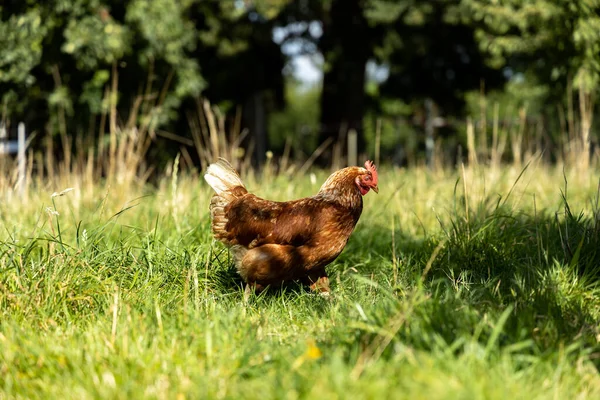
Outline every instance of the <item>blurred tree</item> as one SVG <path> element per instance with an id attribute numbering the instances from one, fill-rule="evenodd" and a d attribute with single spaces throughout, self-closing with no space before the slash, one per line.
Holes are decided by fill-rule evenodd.
<path id="1" fill-rule="evenodd" d="M 367 105 L 365 93 L 365 69 L 367 61 L 372 57 L 379 29 L 369 25 L 365 16 L 365 6 L 371 0 L 290 0 L 276 19 L 284 29 L 284 34 L 281 40 L 283 44 L 292 43 L 298 48 L 294 55 L 321 53 L 324 59 L 323 86 L 319 102 L 320 107 L 318 142 L 322 143 L 328 139 L 341 140 L 340 144 L 344 145 L 347 132 L 352 129 L 358 133 L 359 148 L 364 150 L 363 118 Z M 332 154 L 331 149 L 327 149 L 320 159 L 322 165 L 330 165 Z"/>
<path id="2" fill-rule="evenodd" d="M 111 110 L 115 110 L 119 121 L 110 120 L 109 128 L 132 121 L 150 130 L 169 129 L 185 136 L 189 129 L 186 111 L 198 109 L 195 100 L 202 94 L 223 107 L 225 112 L 235 112 L 235 105 L 243 108 L 243 125 L 251 130 L 259 163 L 267 149 L 269 137 L 284 143 L 275 133 L 268 135 L 267 126 L 289 127 L 297 123 L 301 111 L 292 109 L 290 123 L 279 113 L 271 125 L 267 117 L 285 104 L 282 70 L 286 60 L 280 48 L 294 42 L 298 53 L 322 53 L 324 78 L 317 111 L 309 118 L 319 117 L 317 142 L 344 137 L 349 128 L 358 131 L 360 148 L 364 150 L 364 136 L 373 134 L 373 127 L 365 127 L 364 116 L 384 115 L 394 120 L 412 120 L 423 131 L 425 110 L 436 110 L 449 116 L 463 113 L 465 93 L 478 88 L 483 80 L 487 89 L 502 86 L 506 76 L 529 76 L 549 89 L 538 92 L 561 98 L 571 78 L 587 106 L 600 86 L 600 3 L 596 0 L 270 0 L 123 0 L 58 0 L 43 3 L 30 0 L 6 0 L 0 4 L 0 96 L 3 118 L 25 120 L 33 130 L 96 136 Z M 369 83 L 365 68 L 369 63 L 379 66 L 385 77 Z M 386 124 L 384 142 L 390 143 L 395 128 Z M 279 38 L 274 41 L 274 29 L 279 27 Z"/>
<path id="3" fill-rule="evenodd" d="M 300 162 L 310 156 L 317 146 L 317 141 L 319 121 L 319 101 L 321 90 L 317 87 L 305 87 L 290 78 L 286 86 L 286 109 L 270 116 L 269 124 L 270 146 L 273 151 L 281 155 L 286 149 L 296 161 Z"/>
<path id="4" fill-rule="evenodd" d="M 241 106 L 243 120 L 241 124 L 251 132 L 246 147 L 253 141 L 255 155 L 253 159 L 257 167 L 263 163 L 268 145 L 268 115 L 281 109 L 285 103 L 284 92 L 284 84 L 282 72 L 285 60 L 280 48 L 272 39 L 274 24 L 272 17 L 277 14 L 278 1 L 268 0 L 244 3 L 244 7 L 237 7 L 234 2 L 215 1 L 199 2 L 192 9 L 191 17 L 201 35 L 202 43 L 195 55 L 201 65 L 202 73 L 208 84 L 202 94 L 213 102 L 222 106 L 224 112 L 230 112 L 232 119 L 237 109 L 233 106 Z"/>
<path id="5" fill-rule="evenodd" d="M 283 57 L 277 45 L 273 43 L 271 19 L 263 17 L 252 5 L 246 6 L 234 0 L 157 0 L 149 2 L 142 0 L 59 0 L 43 3 L 13 0 L 1 3 L 0 10 L 0 91 L 4 119 L 25 120 L 30 130 L 86 135 L 92 137 L 105 128 L 100 121 L 115 107 L 120 123 L 133 122 L 153 131 L 159 128 L 188 132 L 185 109 L 197 109 L 192 99 L 204 95 L 221 104 L 240 104 L 245 106 L 244 123 L 253 133 L 258 132 L 255 141 L 262 156 L 266 147 L 266 116 L 270 110 L 280 108 L 283 102 Z M 170 147 L 162 146 L 157 152 L 162 153 Z M 110 128 L 117 122 L 111 119 Z"/>
<path id="6" fill-rule="evenodd" d="M 147 119 L 144 124 L 151 127 L 160 126 L 177 117 L 177 110 L 183 97 L 199 95 L 205 86 L 198 63 L 192 56 L 198 42 L 193 27 L 186 15 L 191 3 L 172 0 L 159 0 L 151 2 L 136 0 L 124 2 L 108 0 L 58 0 L 53 2 L 11 1 L 2 4 L 0 30 L 9 33 L 1 36 L 0 62 L 3 66 L 2 71 L 20 71 L 18 76 L 0 73 L 0 90 L 6 118 L 24 120 L 30 129 L 68 134 L 95 134 L 99 129 L 98 119 L 107 114 L 111 106 L 117 108 L 119 117 L 126 120 L 141 109 L 134 107 L 137 98 L 152 106 L 150 111 L 138 117 Z"/>
<path id="7" fill-rule="evenodd" d="M 358 149 L 364 149 L 363 118 L 366 104 L 365 97 L 365 70 L 367 61 L 372 57 L 378 30 L 368 24 L 365 14 L 366 0 L 332 0 L 330 7 L 325 9 L 322 22 L 323 34 L 319 42 L 319 46 L 325 61 L 322 93 L 319 142 L 323 142 L 329 138 L 340 138 L 342 147 L 346 143 L 345 136 L 349 130 L 355 130 L 358 135 Z M 331 152 L 325 152 L 325 156 L 331 156 Z M 331 160 L 324 160 L 329 164 Z"/>
<path id="8" fill-rule="evenodd" d="M 591 129 L 594 113 L 594 99 L 600 90 L 600 0 L 508 0 L 500 2 L 493 0 L 463 0 L 462 5 L 472 24 L 477 26 L 477 37 L 481 48 L 493 55 L 495 64 L 509 67 L 514 76 L 532 76 L 534 81 L 540 85 L 547 95 L 544 110 L 545 120 L 557 120 L 555 105 L 566 99 L 567 116 L 566 128 L 560 130 L 569 134 L 561 141 L 574 141 L 579 147 L 579 157 L 583 165 L 588 166 L 593 138 Z M 574 101 L 572 87 L 578 90 L 578 101 Z M 579 116 L 575 117 L 574 104 L 578 104 Z M 564 108 L 559 105 L 559 116 Z"/>
<path id="9" fill-rule="evenodd" d="M 20 13 L 9 13 L 7 7 L 14 3 L 16 5 L 17 1 L 12 2 L 0 7 L 2 19 L 0 25 L 0 75 L 0 92 L 2 96 L 2 117 L 6 120 L 8 111 L 25 113 L 27 102 L 23 101 L 25 89 L 34 86 L 36 79 L 31 71 L 41 62 L 44 38 L 47 34 L 48 27 L 42 23 L 42 14 L 38 7 L 27 10 L 23 9 Z M 36 90 L 31 90 L 30 98 L 36 99 L 39 95 Z"/>
<path id="10" fill-rule="evenodd" d="M 379 113 L 393 109 L 382 104 L 388 101 L 399 99 L 422 108 L 427 99 L 433 100 L 438 108 L 446 113 L 460 114 L 464 109 L 464 93 L 480 86 L 483 80 L 489 88 L 501 86 L 505 80 L 500 70 L 493 65 L 489 65 L 474 36 L 474 28 L 468 24 L 458 0 L 397 1 L 389 0 L 332 0 L 324 2 L 305 0 L 291 2 L 281 15 L 280 23 L 296 23 L 295 29 L 289 31 L 284 40 L 301 40 L 315 44 L 315 49 L 305 45 L 306 51 L 320 51 L 324 56 L 324 71 L 319 140 L 344 138 L 350 128 L 359 133 L 359 148 L 364 149 L 364 114 L 374 107 Z M 372 59 L 389 73 L 374 98 L 366 93 L 366 65 Z M 319 20 L 322 27 L 322 35 L 311 34 L 309 22 Z M 324 154 L 324 164 L 330 163 L 331 152 Z"/>
<path id="11" fill-rule="evenodd" d="M 464 93 L 477 88 L 484 82 L 486 87 L 491 88 L 501 86 L 505 80 L 501 70 L 488 65 L 489 60 L 480 50 L 472 27 L 465 24 L 462 18 L 459 0 L 406 1 L 398 3 L 392 10 L 388 1 L 376 0 L 370 11 L 370 21 L 389 26 L 381 46 L 377 50 L 377 58 L 379 62 L 389 65 L 389 77 L 380 86 L 381 95 L 388 98 L 399 98 L 405 101 L 432 99 L 441 110 L 447 114 L 460 115 L 464 108 Z"/>
<path id="12" fill-rule="evenodd" d="M 483 86 L 486 90 L 502 87 L 506 80 L 501 69 L 490 63 L 490 59 L 480 48 L 475 36 L 474 27 L 468 24 L 459 0 L 438 0 L 393 2 L 384 0 L 373 0 L 368 11 L 369 20 L 387 27 L 386 34 L 376 52 L 377 61 L 389 67 L 389 76 L 379 87 L 381 114 L 394 118 L 401 115 L 388 113 L 396 107 L 386 107 L 384 103 L 401 101 L 405 104 L 412 104 L 412 122 L 421 133 L 417 141 L 424 149 L 428 165 L 433 166 L 435 141 L 442 136 L 455 136 L 456 130 L 448 121 L 448 116 L 462 116 L 465 110 L 465 94 Z"/>
<path id="13" fill-rule="evenodd" d="M 551 94 L 560 97 L 564 95 L 568 78 L 574 78 L 575 87 L 591 91 L 597 89 L 600 83 L 600 0 L 509 0 L 500 2 L 493 0 L 462 0 L 462 6 L 466 16 L 477 29 L 477 38 L 481 48 L 492 55 L 497 66 L 508 65 L 514 73 L 533 72 L 541 81 L 551 84 Z"/>

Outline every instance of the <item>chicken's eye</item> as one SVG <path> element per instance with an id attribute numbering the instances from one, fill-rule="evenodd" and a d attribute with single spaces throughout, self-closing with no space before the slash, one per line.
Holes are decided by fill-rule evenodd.
<path id="1" fill-rule="evenodd" d="M 362 179 L 365 181 L 371 181 L 371 177 L 368 175 L 367 175 Z"/>

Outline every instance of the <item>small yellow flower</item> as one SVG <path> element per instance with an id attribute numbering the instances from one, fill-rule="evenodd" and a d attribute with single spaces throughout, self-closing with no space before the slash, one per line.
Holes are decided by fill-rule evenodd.
<path id="1" fill-rule="evenodd" d="M 308 341 L 308 345 L 307 349 L 305 353 L 305 357 L 308 359 L 313 360 L 319 359 L 322 355 L 321 351 L 313 339 L 309 339 Z"/>
<path id="2" fill-rule="evenodd" d="M 305 352 L 299 357 L 295 360 L 292 366 L 294 370 L 299 368 L 305 361 L 310 360 L 315 360 L 319 359 L 323 355 L 321 351 L 314 340 L 315 339 L 307 339 L 307 347 Z"/>

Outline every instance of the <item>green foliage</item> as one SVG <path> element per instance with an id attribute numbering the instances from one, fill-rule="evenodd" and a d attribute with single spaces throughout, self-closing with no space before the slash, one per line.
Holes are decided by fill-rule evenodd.
<path id="1" fill-rule="evenodd" d="M 384 159 L 389 159 L 398 164 L 403 164 L 409 161 L 415 161 L 412 156 L 418 153 L 419 137 L 423 133 L 410 123 L 410 117 L 416 108 L 414 104 L 408 104 L 399 99 L 380 99 L 381 113 L 369 112 L 365 119 L 365 138 L 368 145 L 366 150 L 367 154 L 375 154 L 375 150 L 377 131 L 379 128 L 380 142 L 380 151 Z"/>
<path id="2" fill-rule="evenodd" d="M 258 13 L 265 18 L 270 19 L 276 18 L 280 13 L 284 7 L 288 6 L 291 0 L 253 0 L 251 3 L 255 8 Z"/>
<path id="3" fill-rule="evenodd" d="M 367 2 L 365 9 L 365 14 L 368 20 L 373 24 L 392 24 L 400 17 L 402 13 L 413 6 L 415 2 L 411 1 L 395 2 L 383 0 L 371 0 Z"/>
<path id="4" fill-rule="evenodd" d="M 129 31 L 127 27 L 115 22 L 110 16 L 106 16 L 104 21 L 100 15 L 90 15 L 77 20 L 73 19 L 69 21 L 64 32 L 65 41 L 62 47 L 62 51 L 67 54 L 72 54 L 77 63 L 77 67 L 82 70 L 94 70 L 100 65 L 105 65 L 114 63 L 122 59 L 126 52 L 131 51 L 131 40 Z"/>
<path id="5" fill-rule="evenodd" d="M 3 66 L 0 80 L 4 102 L 13 99 L 6 109 L 8 118 L 22 118 L 21 112 L 34 102 L 46 99 L 48 112 L 52 114 L 63 108 L 69 116 L 75 116 L 68 120 L 70 133 L 76 132 L 89 124 L 89 117 L 108 111 L 105 96 L 112 70 L 123 76 L 137 76 L 135 81 L 119 80 L 118 107 L 125 112 L 129 112 L 136 96 L 140 94 L 145 82 L 151 83 L 144 91 L 158 100 L 157 91 L 167 89 L 159 101 L 154 101 L 159 107 L 154 115 L 156 124 L 164 124 L 174 119 L 176 109 L 184 98 L 199 95 L 205 84 L 200 74 L 200 67 L 193 54 L 198 42 L 198 29 L 190 18 L 187 11 L 193 2 L 161 1 L 148 2 L 138 1 L 119 2 L 96 0 L 71 2 L 63 1 L 40 4 L 14 4 L 3 7 L 3 14 L 10 17 L 0 22 L 3 43 L 0 59 Z M 171 73 L 174 77 L 174 84 L 169 87 Z"/>
<path id="6" fill-rule="evenodd" d="M 534 1 L 516 0 L 501 2 L 490 0 L 463 0 L 463 4 L 475 22 L 482 25 L 478 32 L 478 39 L 481 47 L 489 51 L 500 65 L 511 63 L 507 60 L 515 56 L 534 61 L 533 69 L 539 69 L 538 75 L 547 82 L 565 79 L 573 76 L 575 85 L 589 91 L 595 90 L 600 82 L 600 2 L 593 0 L 566 0 L 556 1 L 538 0 Z"/>
<path id="7" fill-rule="evenodd" d="M 180 114 L 183 102 L 199 96 L 208 87 L 201 70 L 206 68 L 214 92 L 227 92 L 225 100 L 218 97 L 217 101 L 235 100 L 236 104 L 252 94 L 241 91 L 240 99 L 230 96 L 234 89 L 226 88 L 228 81 L 215 78 L 214 65 L 217 60 L 230 63 L 243 52 L 251 53 L 261 46 L 260 41 L 253 37 L 255 47 L 249 49 L 248 37 L 261 31 L 255 27 L 254 34 L 247 17 L 248 9 L 232 1 L 221 2 L 192 0 L 183 2 L 170 0 L 116 2 L 109 0 L 55 2 L 39 5 L 25 2 L 2 7 L 3 18 L 0 22 L 3 44 L 0 54 L 0 91 L 8 107 L 4 109 L 9 119 L 24 119 L 23 111 L 34 102 L 38 108 L 46 108 L 35 122 L 56 111 L 57 100 L 67 93 L 72 99 L 65 106 L 72 117 L 67 121 L 69 134 L 79 132 L 90 125 L 90 117 L 95 118 L 109 110 L 110 100 L 107 96 L 107 90 L 113 90 L 111 75 L 118 77 L 115 96 L 119 114 L 125 117 L 133 111 L 145 113 L 142 125 L 153 128 L 187 122 Z M 145 103 L 139 108 L 139 100 Z M 38 127 L 31 123 L 30 129 Z"/>
<path id="8" fill-rule="evenodd" d="M 389 67 L 389 76 L 380 86 L 380 100 L 382 109 L 386 107 L 385 102 L 399 98 L 411 105 L 413 113 L 418 113 L 426 98 L 434 101 L 443 115 L 459 116 L 463 113 L 465 103 L 464 94 L 479 87 L 483 80 L 490 89 L 502 87 L 505 80 L 497 67 L 491 65 L 485 52 L 481 51 L 475 38 L 475 26 L 463 17 L 464 11 L 460 2 L 452 0 L 432 1 L 413 1 L 393 2 L 385 0 L 371 0 L 366 13 L 372 25 L 382 30 L 381 38 L 375 49 L 375 56 L 379 62 Z"/>
<path id="9" fill-rule="evenodd" d="M 519 110 L 522 106 L 531 115 L 539 115 L 543 113 L 547 107 L 548 89 L 547 85 L 536 84 L 534 78 L 522 80 L 513 80 L 509 81 L 503 90 L 496 90 L 485 93 L 484 102 L 486 116 L 488 123 L 493 122 L 494 114 L 494 106 L 498 103 L 499 111 L 499 117 L 503 120 L 515 120 L 518 118 Z M 481 114 L 482 100 L 480 91 L 474 91 L 467 94 L 467 114 L 473 116 L 477 116 Z"/>
<path id="10" fill-rule="evenodd" d="M 180 2 L 172 0 L 162 0 L 149 2 L 133 0 L 127 10 L 126 21 L 138 29 L 147 43 L 140 55 L 146 63 L 161 56 L 171 64 L 176 64 L 186 56 L 185 51 L 194 50 L 195 45 L 193 24 L 188 20 L 184 19 L 186 9 L 181 7 Z"/>
<path id="11" fill-rule="evenodd" d="M 128 6 L 125 18 L 126 23 L 132 28 L 138 31 L 145 46 L 137 49 L 137 57 L 141 65 L 150 68 L 158 60 L 164 60 L 174 73 L 175 77 L 175 83 L 173 89 L 168 91 L 164 101 L 155 117 L 154 123 L 159 126 L 163 126 L 170 121 L 176 120 L 178 107 L 183 99 L 200 95 L 206 84 L 201 76 L 198 61 L 194 58 L 193 54 L 198 44 L 198 33 L 193 21 L 189 19 L 187 10 L 192 6 L 192 1 L 182 2 L 171 0 L 164 0 L 148 2 L 141 0 L 132 0 Z"/>
<path id="12" fill-rule="evenodd" d="M 3 50 L 0 54 L 0 82 L 16 82 L 30 85 L 33 81 L 30 71 L 39 61 L 42 51 L 41 43 L 46 30 L 41 23 L 41 15 L 37 9 L 34 9 L 23 15 L 13 15 L 5 22 L 0 25 L 0 45 Z"/>
<path id="13" fill-rule="evenodd" d="M 110 78 L 110 72 L 105 69 L 100 69 L 95 71 L 93 77 L 83 85 L 80 101 L 85 102 L 89 108 L 90 112 L 93 114 L 108 113 L 108 103 L 103 97 L 103 92 Z"/>
<path id="14" fill-rule="evenodd" d="M 62 0 L 37 4 L 30 1 L 10 2 L 0 8 L 0 98 L 2 102 L 2 118 L 11 121 L 25 121 L 29 131 L 41 132 L 38 138 L 58 133 L 77 138 L 69 141 L 72 145 L 95 146 L 108 131 L 136 126 L 140 132 L 148 132 L 157 146 L 144 153 L 149 162 L 160 167 L 171 154 L 179 150 L 180 142 L 169 141 L 155 134 L 158 129 L 171 133 L 162 136 L 183 138 L 184 143 L 192 143 L 193 121 L 202 118 L 198 105 L 202 97 L 208 97 L 214 104 L 231 104 L 232 114 L 243 107 L 245 111 L 255 99 L 261 98 L 257 108 L 265 110 L 264 120 L 270 111 L 280 109 L 283 104 L 283 56 L 278 46 L 272 41 L 272 19 L 286 2 L 274 1 L 260 1 L 254 4 L 235 1 L 195 0 L 122 1 L 108 0 Z M 244 112 L 239 129 L 254 127 L 251 114 Z M 39 148 L 43 140 L 32 142 L 32 147 Z M 202 123 L 199 129 L 206 129 L 206 124 Z"/>
<path id="15" fill-rule="evenodd" d="M 317 141 L 319 114 L 319 97 L 321 93 L 319 89 L 315 87 L 311 88 L 304 88 L 292 81 L 288 81 L 286 88 L 286 108 L 280 112 L 273 113 L 269 120 L 269 142 L 272 149 L 281 154 L 288 140 L 294 151 L 294 156 L 300 159 L 307 157 L 318 145 Z"/>
<path id="16" fill-rule="evenodd" d="M 23 14 L 19 15 L 12 15 L 5 21 L 0 22 L 0 68 L 0 85 L 12 83 L 29 89 L 35 82 L 35 78 L 31 72 L 34 67 L 38 65 L 42 56 L 42 43 L 48 28 L 42 24 L 42 17 L 38 8 L 34 8 Z M 2 105 L 10 109 L 17 107 L 22 110 L 25 104 L 20 103 L 15 92 L 10 90 L 2 93 Z"/>
<path id="17" fill-rule="evenodd" d="M 228 121 L 242 108 L 241 128 L 258 130 L 249 134 L 262 135 L 264 125 L 270 126 L 271 147 L 282 150 L 285 136 L 294 137 L 296 154 L 310 154 L 324 138 L 337 138 L 341 129 L 357 129 L 360 145 L 373 151 L 376 121 L 382 119 L 381 142 L 386 155 L 393 156 L 399 145 L 411 152 L 421 146 L 423 101 L 434 100 L 439 115 L 451 119 L 473 113 L 473 94 L 482 85 L 503 104 L 515 99 L 514 109 L 524 104 L 557 136 L 559 122 L 555 112 L 558 101 L 564 101 L 571 82 L 591 99 L 600 86 L 600 3 L 596 0 L 430 0 L 426 1 L 358 0 L 261 0 L 247 1 L 225 0 L 126 0 L 63 0 L 37 3 L 29 0 L 4 2 L 0 7 L 0 98 L 3 119 L 26 121 L 30 130 L 55 132 L 96 137 L 98 127 L 115 128 L 106 122 L 108 113 L 113 112 L 118 124 L 135 123 L 143 130 L 166 130 L 190 143 L 190 117 L 198 113 L 196 100 L 203 95 L 216 104 L 227 105 Z M 324 90 L 296 97 L 284 91 L 282 48 L 293 42 L 299 54 L 319 52 L 324 56 Z M 387 69 L 388 78 L 376 84 L 364 82 L 365 63 L 373 61 Z M 569 133 L 574 136 L 578 120 L 571 99 L 567 99 Z M 273 27 L 287 27 L 282 44 L 273 42 Z M 498 94 L 507 80 L 512 80 L 503 95 Z M 284 99 L 293 103 L 283 114 Z M 301 124 L 309 134 L 297 136 Z M 459 127 L 442 135 L 451 136 L 463 128 Z M 180 143 L 171 144 L 168 151 L 177 151 Z M 590 101 L 588 115 L 595 113 Z M 264 116 L 257 116 L 256 110 L 264 110 Z"/>

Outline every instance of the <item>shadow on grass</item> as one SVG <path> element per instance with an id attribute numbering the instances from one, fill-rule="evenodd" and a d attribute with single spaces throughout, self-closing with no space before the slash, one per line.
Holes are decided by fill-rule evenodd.
<path id="1" fill-rule="evenodd" d="M 565 198 L 560 212 L 541 211 L 534 215 L 512 211 L 497 199 L 489 199 L 465 214 L 463 205 L 444 221 L 440 220 L 442 234 L 418 239 L 406 235 L 401 228 L 395 231 L 396 262 L 391 262 L 392 234 L 388 227 L 378 226 L 357 233 L 344 259 L 347 268 L 360 261 L 360 246 L 367 246 L 382 262 L 362 262 L 359 274 L 373 278 L 382 285 L 419 287 L 420 283 L 430 299 L 415 306 L 411 317 L 398 332 L 394 340 L 400 344 L 430 350 L 443 342 L 450 347 L 466 338 L 471 338 L 484 345 L 493 339 L 499 349 L 522 344 L 522 352 L 539 355 L 555 352 L 562 346 L 574 346 L 585 354 L 598 353 L 600 281 L 600 213 L 596 205 L 590 215 L 572 212 Z M 387 309 L 381 307 L 373 310 L 369 317 L 372 325 L 384 329 L 402 306 L 398 303 Z M 368 343 L 373 339 L 373 326 L 367 330 L 359 329 L 355 340 Z M 500 330 L 496 330 L 496 320 L 508 307 L 512 307 Z M 464 348 L 464 344 L 456 346 L 457 352 Z"/>

